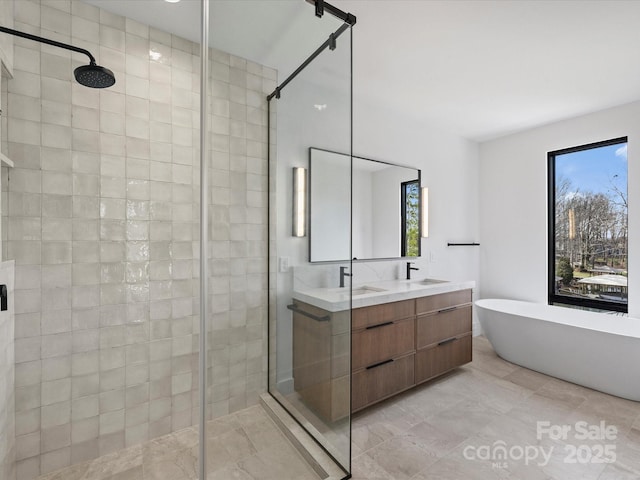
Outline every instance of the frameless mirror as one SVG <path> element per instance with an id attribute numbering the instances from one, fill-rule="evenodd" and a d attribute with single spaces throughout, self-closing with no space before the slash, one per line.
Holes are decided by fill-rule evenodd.
<path id="1" fill-rule="evenodd" d="M 349 155 L 313 148 L 309 148 L 309 210 L 310 262 L 343 261 L 349 259 L 349 236 L 352 227 L 352 259 L 363 260 L 420 256 L 420 170 L 360 157 L 353 157 L 353 179 L 351 179 L 351 164 Z"/>

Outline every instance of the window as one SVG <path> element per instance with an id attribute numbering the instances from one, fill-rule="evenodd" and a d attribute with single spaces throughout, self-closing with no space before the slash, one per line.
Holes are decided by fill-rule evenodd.
<path id="1" fill-rule="evenodd" d="M 564 304 L 622 312 L 627 312 L 627 273 L 628 232 L 627 209 L 627 138 L 625 137 L 548 153 L 549 255 L 549 303 Z"/>
<path id="2" fill-rule="evenodd" d="M 416 257 L 420 256 L 420 179 L 401 183 L 401 247 L 401 257 L 409 256 Z"/>

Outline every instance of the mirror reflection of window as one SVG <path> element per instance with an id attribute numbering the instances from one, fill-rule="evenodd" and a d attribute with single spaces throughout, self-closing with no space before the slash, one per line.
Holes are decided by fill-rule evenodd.
<path id="1" fill-rule="evenodd" d="M 417 178 L 416 180 L 401 183 L 401 220 L 402 224 L 401 231 L 401 256 L 420 256 L 420 225 L 419 221 L 420 217 L 420 182 Z"/>

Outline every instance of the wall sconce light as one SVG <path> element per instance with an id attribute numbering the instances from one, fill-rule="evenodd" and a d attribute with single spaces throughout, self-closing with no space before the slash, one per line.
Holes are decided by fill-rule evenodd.
<path id="1" fill-rule="evenodd" d="M 428 223 L 428 218 L 429 216 L 428 211 L 429 207 L 428 194 L 428 187 L 422 187 L 421 204 L 421 235 L 423 238 L 427 238 L 429 233 L 428 228 L 429 228 Z"/>
<path id="2" fill-rule="evenodd" d="M 295 237 L 302 237 L 306 236 L 306 208 L 307 186 L 307 180 L 306 169 L 302 167 L 293 167 L 293 210 L 292 235 Z"/>

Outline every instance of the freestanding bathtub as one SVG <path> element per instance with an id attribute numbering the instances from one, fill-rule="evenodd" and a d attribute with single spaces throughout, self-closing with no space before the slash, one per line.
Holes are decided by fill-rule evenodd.
<path id="1" fill-rule="evenodd" d="M 640 319 L 521 301 L 494 299 L 483 299 L 475 302 L 480 323 L 485 334 L 498 355 L 508 361 L 527 368 L 600 391 L 635 401 L 640 401 Z"/>

